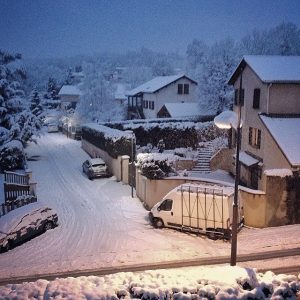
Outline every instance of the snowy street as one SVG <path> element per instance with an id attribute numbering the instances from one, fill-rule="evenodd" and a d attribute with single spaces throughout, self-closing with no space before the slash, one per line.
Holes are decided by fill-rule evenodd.
<path id="1" fill-rule="evenodd" d="M 82 173 L 81 163 L 89 157 L 80 147 L 80 142 L 68 139 L 60 133 L 52 133 L 43 135 L 38 141 L 37 145 L 31 144 L 27 149 L 29 167 L 33 172 L 33 181 L 37 181 L 37 190 L 38 200 L 53 208 L 57 211 L 59 219 L 59 226 L 32 240 L 6 253 L 0 254 L 0 277 L 4 278 L 36 274 L 61 272 L 72 270 L 83 270 L 118 265 L 169 260 L 210 256 L 213 254 L 224 255 L 228 254 L 229 244 L 221 241 L 215 241 L 166 229 L 162 230 L 154 229 L 148 222 L 147 212 L 138 198 L 131 198 L 131 190 L 129 186 L 118 182 L 114 178 L 90 180 Z"/>
<path id="2" fill-rule="evenodd" d="M 67 138 L 60 133 L 53 133 L 42 136 L 39 140 L 37 145 L 31 144 L 27 149 L 29 167 L 33 172 L 33 180 L 37 182 L 37 190 L 38 200 L 53 208 L 57 211 L 59 219 L 59 226 L 6 253 L 0 254 L 0 279 L 41 274 L 55 274 L 61 272 L 91 270 L 100 268 L 167 261 L 224 256 L 230 254 L 230 243 L 210 240 L 205 237 L 182 233 L 174 230 L 166 229 L 161 230 L 152 228 L 148 220 L 148 213 L 138 198 L 131 198 L 131 190 L 129 186 L 116 181 L 114 177 L 90 181 L 82 172 L 81 164 L 88 156 L 80 147 L 81 143 Z M 238 238 L 239 242 L 239 253 L 247 253 L 294 248 L 299 248 L 300 244 L 299 230 L 300 225 L 295 225 L 276 228 L 258 229 L 243 229 Z"/>

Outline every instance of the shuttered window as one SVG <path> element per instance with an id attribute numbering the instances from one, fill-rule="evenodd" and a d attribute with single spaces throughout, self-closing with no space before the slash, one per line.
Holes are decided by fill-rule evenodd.
<path id="1" fill-rule="evenodd" d="M 253 100 L 253 107 L 254 109 L 258 109 L 260 106 L 260 89 L 254 89 Z"/>
<path id="2" fill-rule="evenodd" d="M 178 84 L 178 94 L 183 94 L 183 84 Z"/>
<path id="3" fill-rule="evenodd" d="M 189 94 L 189 84 L 184 84 L 184 94 Z"/>
<path id="4" fill-rule="evenodd" d="M 240 97 L 239 93 L 239 89 L 235 89 L 234 102 L 235 105 L 238 105 L 239 103 L 239 97 Z M 244 104 L 244 97 L 245 91 L 243 88 L 242 90 L 240 102 L 241 106 L 245 105 Z"/>

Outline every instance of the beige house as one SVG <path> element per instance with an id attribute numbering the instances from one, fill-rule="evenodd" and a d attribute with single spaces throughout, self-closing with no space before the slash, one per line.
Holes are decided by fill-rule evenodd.
<path id="1" fill-rule="evenodd" d="M 197 83 L 185 75 L 164 76 L 159 76 L 141 85 L 127 93 L 128 101 L 128 119 L 141 118 L 158 118 L 158 113 L 166 103 L 195 103 L 197 98 L 196 89 Z"/>
<path id="2" fill-rule="evenodd" d="M 266 190 L 266 178 L 271 174 L 281 176 L 292 174 L 300 170 L 300 56 L 245 56 L 236 69 L 228 83 L 234 86 L 235 92 L 234 111 L 238 110 L 239 93 L 240 83 L 242 86 L 241 113 L 242 124 L 242 137 L 240 158 L 241 166 L 241 183 L 248 187 L 255 189 Z M 234 131 L 232 136 L 232 145 L 235 145 Z"/>

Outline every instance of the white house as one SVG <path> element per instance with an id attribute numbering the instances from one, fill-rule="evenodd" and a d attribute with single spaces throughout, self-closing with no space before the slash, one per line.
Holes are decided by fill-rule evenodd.
<path id="1" fill-rule="evenodd" d="M 128 119 L 141 118 L 158 118 L 158 113 L 166 103 L 196 103 L 196 89 L 197 83 L 182 73 L 181 75 L 165 76 L 159 76 L 135 88 L 127 93 L 128 101 Z"/>
<path id="2" fill-rule="evenodd" d="M 75 85 L 63 85 L 58 94 L 59 98 L 60 96 L 62 106 L 66 107 L 68 106 L 72 106 L 70 107 L 75 108 L 80 99 L 81 93 L 80 89 Z"/>

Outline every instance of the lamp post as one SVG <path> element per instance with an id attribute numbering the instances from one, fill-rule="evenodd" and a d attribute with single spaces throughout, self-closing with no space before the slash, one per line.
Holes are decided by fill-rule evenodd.
<path id="1" fill-rule="evenodd" d="M 134 196 L 134 185 L 134 177 L 135 179 L 134 171 L 135 152 L 134 150 L 135 146 L 135 135 L 133 131 L 131 130 L 126 130 L 126 132 L 131 134 L 131 193 L 132 199 Z"/>
<path id="2" fill-rule="evenodd" d="M 239 156 L 241 140 L 241 105 L 242 104 L 238 103 L 238 114 L 232 111 L 225 111 L 216 117 L 215 116 L 214 122 L 217 127 L 225 129 L 229 129 L 232 128 L 236 130 L 236 145 L 235 168 L 235 178 L 234 191 L 233 212 L 232 229 L 231 250 L 231 254 L 230 265 L 235 267 L 237 258 L 237 243 L 238 221 L 238 189 L 240 174 L 239 160 Z"/>

